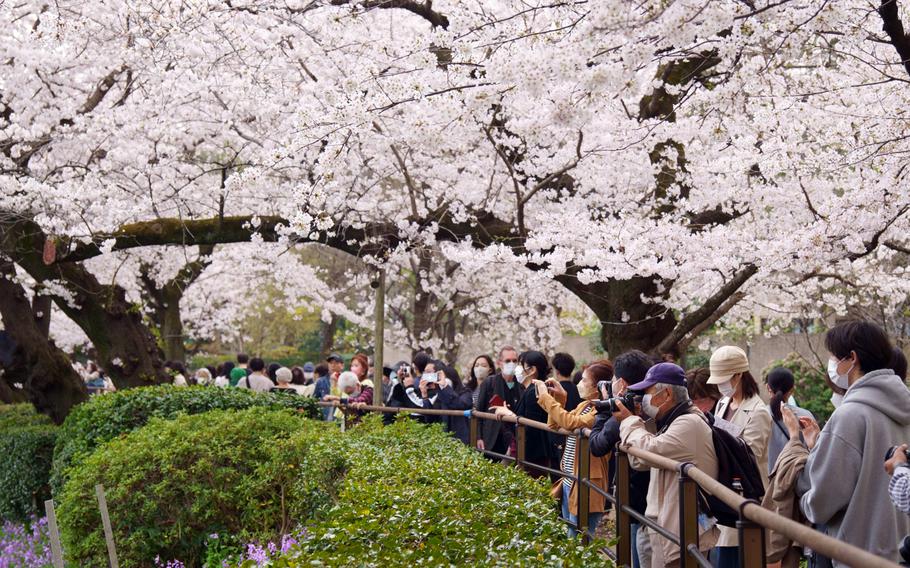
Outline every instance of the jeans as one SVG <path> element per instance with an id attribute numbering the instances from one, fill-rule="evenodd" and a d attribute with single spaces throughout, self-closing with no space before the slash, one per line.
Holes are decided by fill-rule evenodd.
<path id="1" fill-rule="evenodd" d="M 574 525 L 569 525 L 567 531 L 570 538 L 576 537 L 579 534 L 576 528 L 578 521 L 577 515 L 569 513 L 569 504 L 570 488 L 563 483 L 562 498 L 562 517 Z M 604 514 L 601 511 L 596 513 L 589 513 L 588 518 L 587 534 L 593 539 L 594 533 Z"/>
<path id="2" fill-rule="evenodd" d="M 632 524 L 633 530 L 633 566 L 643 568 L 651 568 L 651 560 L 652 552 L 650 534 L 648 529 L 640 524 Z"/>
<path id="3" fill-rule="evenodd" d="M 717 568 L 739 568 L 739 555 L 740 551 L 738 546 L 725 546 L 714 548 L 711 555 L 711 563 Z"/>

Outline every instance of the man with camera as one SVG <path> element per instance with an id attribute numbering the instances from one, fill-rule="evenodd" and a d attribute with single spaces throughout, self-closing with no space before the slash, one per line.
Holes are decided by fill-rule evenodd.
<path id="1" fill-rule="evenodd" d="M 691 463 L 712 477 L 717 477 L 718 464 L 713 442 L 712 430 L 701 411 L 692 404 L 689 398 L 684 369 L 672 363 L 659 363 L 649 369 L 643 381 L 629 386 L 629 390 L 645 393 L 641 401 L 641 412 L 656 421 L 657 433 L 648 432 L 644 421 L 620 400 L 615 401 L 616 411 L 612 414 L 620 424 L 621 442 L 631 447 L 645 450 L 678 461 Z M 673 533 L 679 534 L 679 484 L 676 472 L 652 468 L 645 515 Z M 649 530 L 652 550 L 651 568 L 680 565 L 679 546 Z M 702 515 L 699 519 L 699 549 L 706 554 L 716 543 L 719 533 L 714 521 Z M 643 470 L 651 466 L 645 461 L 630 455 L 630 462 L 633 468 Z"/>
<path id="2" fill-rule="evenodd" d="M 607 384 L 602 384 L 600 388 L 603 401 L 595 402 L 597 417 L 590 435 L 590 447 L 592 456 L 598 457 L 611 455 L 616 445 L 620 440 L 620 426 L 611 413 L 617 408 L 615 402 L 609 404 L 610 394 L 607 390 Z M 643 381 L 648 371 L 654 364 L 649 355 L 637 350 L 632 350 L 619 355 L 614 361 L 614 378 L 609 388 L 613 396 L 630 401 L 626 406 L 636 407 L 635 399 L 629 399 L 628 385 Z M 640 471 L 632 470 L 629 483 L 630 505 L 638 514 L 645 515 L 650 475 L 650 470 Z M 640 531 L 640 524 L 633 519 L 631 544 L 633 568 L 650 568 L 650 540 L 646 531 Z M 611 464 L 611 477 L 615 476 L 615 459 Z"/>

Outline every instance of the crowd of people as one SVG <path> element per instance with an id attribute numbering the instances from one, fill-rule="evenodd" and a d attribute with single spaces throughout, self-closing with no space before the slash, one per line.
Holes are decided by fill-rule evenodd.
<path id="1" fill-rule="evenodd" d="M 356 418 L 373 401 L 377 387 L 384 405 L 407 409 L 459 410 L 446 416 L 406 413 L 416 420 L 440 424 L 464 444 L 470 443 L 469 410 L 546 422 L 552 430 L 526 429 L 523 468 L 533 477 L 550 478 L 570 535 L 575 535 L 580 509 L 578 435 L 560 436 L 558 430 L 590 431 L 589 482 L 608 493 L 615 490 L 616 448 L 620 443 L 693 465 L 715 478 L 723 475 L 717 439 L 739 439 L 747 449 L 743 471 L 752 471 L 765 507 L 877 555 L 899 562 L 901 541 L 910 533 L 910 392 L 905 384 L 907 360 L 877 324 L 854 320 L 833 326 L 825 336 L 829 358 L 826 381 L 835 411 L 822 429 L 811 413 L 798 406 L 799 388 L 791 371 L 775 367 L 759 383 L 752 371 L 746 351 L 727 345 L 713 351 L 708 366 L 686 370 L 666 355 L 658 360 L 636 349 L 579 368 L 571 355 L 501 347 L 496 356 L 478 355 L 463 378 L 453 366 L 421 350 L 410 360 L 383 367 L 381 380 L 374 383 L 371 361 L 365 354 L 354 355 L 346 369 L 344 359 L 334 352 L 322 363 L 289 368 L 242 355 L 215 368 L 200 368 L 190 376 L 181 362 L 167 363 L 175 385 L 199 384 L 310 397 L 339 404 L 322 408 L 325 421 L 340 420 L 343 407 Z M 630 455 L 630 506 L 644 517 L 678 535 L 680 528 L 678 472 L 653 467 L 645 460 Z M 740 566 L 738 531 L 703 505 L 698 518 L 699 548 L 717 567 Z M 633 522 L 631 549 L 634 567 L 676 566 L 681 562 L 678 546 L 639 522 Z M 475 445 L 493 461 L 510 461 L 518 454 L 516 428 L 511 421 L 482 420 Z M 768 543 L 769 566 L 797 567 L 807 552 L 776 534 Z M 589 491 L 587 529 L 592 536 L 611 506 L 598 491 Z M 837 562 L 812 553 L 809 566 L 839 566 Z"/>

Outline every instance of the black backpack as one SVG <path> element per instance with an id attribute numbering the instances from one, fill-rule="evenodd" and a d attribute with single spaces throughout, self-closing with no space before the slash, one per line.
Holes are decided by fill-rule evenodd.
<path id="1" fill-rule="evenodd" d="M 718 463 L 717 480 L 729 489 L 741 493 L 743 497 L 761 502 L 765 492 L 757 461 L 753 452 L 744 440 L 714 426 L 714 416 L 708 413 L 706 420 L 712 430 L 713 443 Z M 718 524 L 729 527 L 735 527 L 740 518 L 739 511 L 732 508 L 718 498 L 699 490 L 702 512 L 717 519 Z M 733 487 L 735 479 L 739 481 L 741 489 Z"/>

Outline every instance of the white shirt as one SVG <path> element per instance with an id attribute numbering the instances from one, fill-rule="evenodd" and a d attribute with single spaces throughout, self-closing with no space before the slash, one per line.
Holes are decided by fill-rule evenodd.
<path id="1" fill-rule="evenodd" d="M 258 392 L 269 392 L 271 388 L 275 388 L 275 384 L 266 376 L 258 373 L 253 373 L 247 377 L 241 378 L 237 385 L 238 388 L 251 388 L 251 390 Z"/>

